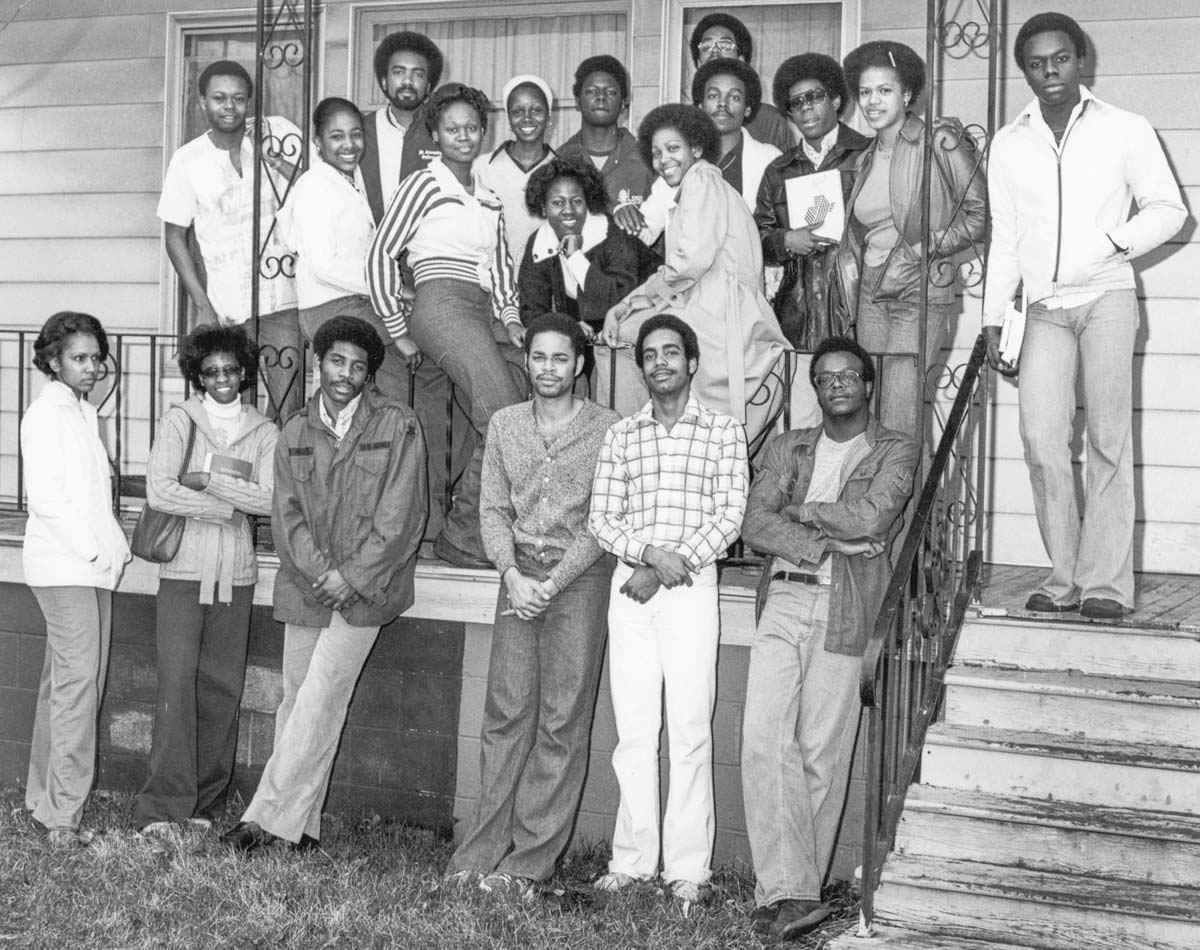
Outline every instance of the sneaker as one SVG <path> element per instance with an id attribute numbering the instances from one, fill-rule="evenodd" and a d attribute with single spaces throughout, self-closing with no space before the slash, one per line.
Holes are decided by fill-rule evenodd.
<path id="1" fill-rule="evenodd" d="M 70 850 L 87 847 L 95 836 L 92 832 L 80 832 L 68 826 L 48 828 L 47 835 L 47 840 L 52 850 Z"/>
<path id="2" fill-rule="evenodd" d="M 523 901 L 531 900 L 535 895 L 532 881 L 503 872 L 493 872 L 482 878 L 479 884 L 479 889 L 486 894 L 500 898 L 510 898 Z"/>
<path id="3" fill-rule="evenodd" d="M 242 854 L 250 854 L 266 846 L 274 840 L 274 836 L 267 832 L 254 822 L 239 822 L 235 827 L 221 836 L 221 843 Z"/>
<path id="4" fill-rule="evenodd" d="M 635 883 L 637 878 L 621 872 L 608 872 L 597 879 L 593 884 L 593 890 L 607 892 L 616 892 Z"/>
<path id="5" fill-rule="evenodd" d="M 210 831 L 212 827 L 212 822 L 209 818 L 198 816 L 194 816 L 187 819 L 185 823 L 190 828 L 202 833 L 206 833 Z"/>

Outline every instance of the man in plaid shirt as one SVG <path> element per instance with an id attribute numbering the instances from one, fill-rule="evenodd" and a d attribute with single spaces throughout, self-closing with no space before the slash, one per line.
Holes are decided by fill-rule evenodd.
<path id="1" fill-rule="evenodd" d="M 655 315 L 641 327 L 634 352 L 652 398 L 639 412 L 612 425 L 605 437 L 594 480 L 589 525 L 602 547 L 618 557 L 609 606 L 610 685 L 618 737 L 612 765 L 621 791 L 609 871 L 595 882 L 598 890 L 614 890 L 655 876 L 659 866 L 659 738 L 664 685 L 670 742 L 670 787 L 662 833 L 662 877 L 678 900 L 696 901 L 709 878 L 714 836 L 711 735 L 719 625 L 716 559 L 738 536 L 749 490 L 745 434 L 737 420 L 702 406 L 690 392 L 700 355 L 695 331 L 674 315 Z"/>

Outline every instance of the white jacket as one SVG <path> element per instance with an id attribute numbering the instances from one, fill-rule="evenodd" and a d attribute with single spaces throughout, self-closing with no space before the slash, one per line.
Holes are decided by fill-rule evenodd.
<path id="1" fill-rule="evenodd" d="M 1134 288 L 1134 276 L 1130 261 L 1163 243 L 1179 231 L 1187 216 L 1179 190 L 1154 131 L 1146 119 L 1096 99 L 1087 88 L 1081 88 L 1081 98 L 1058 145 L 1043 118 L 1036 98 L 1014 121 L 996 133 L 988 164 L 988 186 L 992 224 L 983 312 L 983 325 L 999 325 L 1020 281 L 1024 281 L 1026 302 L 1034 303 L 1052 296 Z M 1138 212 L 1129 217 L 1131 199 L 1136 201 Z M 1127 250 L 1118 253 L 1113 243 Z"/>
<path id="2" fill-rule="evenodd" d="M 130 555 L 125 535 L 112 510 L 112 479 L 108 455 L 99 437 L 96 407 L 79 399 L 67 385 L 52 379 L 47 383 L 22 418 L 20 437 L 28 502 L 28 514 L 23 547 L 23 567 L 27 585 L 38 587 L 82 586 L 115 589 Z"/>

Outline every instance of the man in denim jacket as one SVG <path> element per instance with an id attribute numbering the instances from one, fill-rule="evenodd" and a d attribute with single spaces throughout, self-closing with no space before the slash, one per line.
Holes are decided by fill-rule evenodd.
<path id="1" fill-rule="evenodd" d="M 750 659 L 744 715 L 742 770 L 747 828 L 757 880 L 754 929 L 787 940 L 810 930 L 832 913 L 820 900 L 820 889 L 833 850 L 860 713 L 859 668 L 891 572 L 887 549 L 911 492 L 920 448 L 911 438 L 880 425 L 868 411 L 875 376 L 872 358 L 855 342 L 835 336 L 823 342 L 814 353 L 810 375 L 823 416 L 823 425 L 783 433 L 769 442 L 750 493 L 742 531 L 745 543 L 768 555 L 758 593 L 758 624 Z"/>

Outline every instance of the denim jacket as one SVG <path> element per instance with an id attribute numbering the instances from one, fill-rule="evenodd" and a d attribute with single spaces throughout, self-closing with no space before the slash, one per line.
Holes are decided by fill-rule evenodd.
<path id="1" fill-rule="evenodd" d="M 932 152 L 935 166 L 930 177 L 930 248 L 932 261 L 943 261 L 975 245 L 982 246 L 986 225 L 986 180 L 972 139 L 966 132 L 959 136 L 951 127 L 935 127 Z M 900 237 L 885 262 L 876 287 L 864 288 L 874 301 L 919 301 L 921 292 L 922 192 L 925 145 L 925 123 L 911 113 L 902 125 L 893 152 L 889 177 L 892 218 Z M 838 275 L 851 317 L 851 323 L 856 323 L 866 229 L 853 218 L 853 207 L 870 171 L 878 145 L 877 139 L 863 154 L 846 210 L 846 229 L 837 254 Z M 929 283 L 929 301 L 938 305 L 952 301 L 954 280 L 940 275 Z"/>
<path id="2" fill-rule="evenodd" d="M 756 618 L 765 602 L 776 555 L 798 564 L 819 562 L 825 551 L 825 539 L 889 541 L 899 528 L 899 516 L 911 496 L 914 474 L 920 451 L 917 443 L 901 433 L 884 427 L 872 416 L 865 431 L 869 450 L 844 482 L 837 502 L 805 503 L 814 468 L 815 448 L 823 426 L 791 431 L 775 437 L 768 443 L 750 494 L 742 530 L 743 541 L 755 549 L 770 556 L 764 565 L 756 600 Z M 887 550 L 875 557 L 832 555 L 832 591 L 826 651 L 861 657 L 869 639 L 892 570 Z M 799 504 L 802 523 L 790 519 L 783 511 L 790 504 Z"/>
<path id="3" fill-rule="evenodd" d="M 342 613 L 348 623 L 357 626 L 385 625 L 413 604 L 415 560 L 426 519 L 428 504 L 424 437 L 416 417 L 408 407 L 383 395 L 373 384 L 367 384 L 346 435 L 338 442 L 320 418 L 317 390 L 306 407 L 289 418 L 276 445 L 272 529 L 280 564 L 274 591 L 274 616 L 277 621 L 315 627 L 329 626 L 332 610 L 313 599 L 311 587 L 319 575 L 334 567 L 361 598 Z"/>

